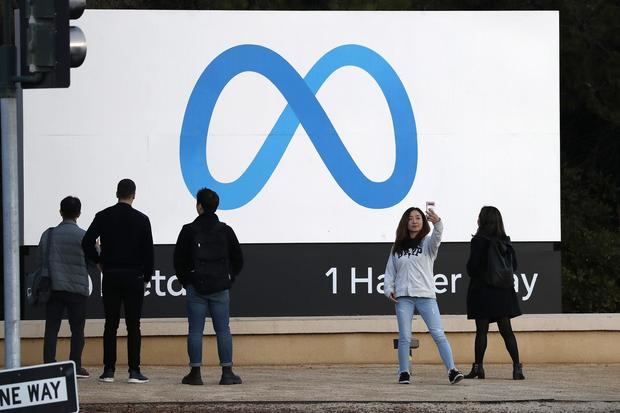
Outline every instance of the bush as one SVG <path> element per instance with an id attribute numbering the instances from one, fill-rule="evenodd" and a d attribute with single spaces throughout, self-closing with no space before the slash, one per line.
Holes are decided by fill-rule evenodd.
<path id="1" fill-rule="evenodd" d="M 564 312 L 620 312 L 620 233 L 618 229 L 618 188 L 610 178 L 578 169 L 564 166 L 562 172 L 562 255 L 563 303 Z"/>

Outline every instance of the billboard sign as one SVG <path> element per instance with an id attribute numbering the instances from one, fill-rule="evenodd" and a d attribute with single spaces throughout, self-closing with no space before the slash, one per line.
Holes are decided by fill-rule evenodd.
<path id="1" fill-rule="evenodd" d="M 559 57 L 559 16 L 557 11 L 445 12 L 348 12 L 87 10 L 82 19 L 89 43 L 89 57 L 72 75 L 72 88 L 24 91 L 24 241 L 27 267 L 42 232 L 58 221 L 58 201 L 70 194 L 82 200 L 81 226 L 88 227 L 96 212 L 114 203 L 117 181 L 130 177 L 138 184 L 134 207 L 150 216 L 156 248 L 157 271 L 170 294 L 158 294 L 155 280 L 147 290 L 146 316 L 173 316 L 183 295 L 171 265 L 171 252 L 182 225 L 195 219 L 195 192 L 208 186 L 220 194 L 219 218 L 234 228 L 246 255 L 246 266 L 235 291 L 246 303 L 232 309 L 238 315 L 380 314 L 384 311 L 379 283 L 402 211 L 432 200 L 446 227 L 435 271 L 443 309 L 453 313 L 464 313 L 465 271 L 469 240 L 477 227 L 477 214 L 484 204 L 500 208 L 508 232 L 521 256 L 516 285 L 532 312 L 560 312 L 560 262 L 557 244 L 560 239 Z M 304 308 L 279 301 L 274 292 L 286 285 L 303 285 L 310 303 Z M 264 289 L 271 298 L 256 306 L 256 289 Z M 368 291 L 354 280 L 360 277 L 373 279 Z M 328 303 L 346 291 L 348 298 L 335 307 Z M 96 296 L 99 280 L 91 280 Z"/>

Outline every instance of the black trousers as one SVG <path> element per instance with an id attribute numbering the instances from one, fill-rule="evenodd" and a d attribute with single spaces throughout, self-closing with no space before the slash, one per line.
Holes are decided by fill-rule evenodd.
<path id="1" fill-rule="evenodd" d="M 44 338 L 43 357 L 44 363 L 51 363 L 56 361 L 57 337 L 66 308 L 71 332 L 70 349 L 69 359 L 75 362 L 77 368 L 81 367 L 81 358 L 84 345 L 84 330 L 86 314 L 86 307 L 87 297 L 79 294 L 63 291 L 53 291 L 46 305 L 46 318 Z"/>
<path id="2" fill-rule="evenodd" d="M 145 289 L 144 280 L 141 272 L 134 270 L 104 270 L 102 290 L 105 316 L 104 337 L 104 357 L 103 362 L 106 369 L 115 369 L 117 357 L 117 332 L 121 315 L 121 305 L 124 309 L 127 332 L 127 343 L 128 365 L 130 370 L 139 370 L 141 341 L 140 321 Z"/>

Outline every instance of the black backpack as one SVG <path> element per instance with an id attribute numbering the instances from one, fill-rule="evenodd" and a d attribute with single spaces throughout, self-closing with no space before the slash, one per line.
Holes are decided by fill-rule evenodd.
<path id="1" fill-rule="evenodd" d="M 514 249 L 509 241 L 504 241 L 494 238 L 489 238 L 489 244 L 487 264 L 487 270 L 485 274 L 485 281 L 488 285 L 500 288 L 514 288 L 513 272 L 514 274 L 513 261 Z"/>
<path id="2" fill-rule="evenodd" d="M 228 256 L 227 239 L 223 231 L 225 224 L 219 222 L 209 231 L 205 231 L 197 224 L 193 224 L 194 235 L 192 243 L 193 270 L 190 275 L 190 282 L 198 293 L 203 294 L 210 294 L 231 288 L 231 279 L 229 275 L 228 264 Z"/>

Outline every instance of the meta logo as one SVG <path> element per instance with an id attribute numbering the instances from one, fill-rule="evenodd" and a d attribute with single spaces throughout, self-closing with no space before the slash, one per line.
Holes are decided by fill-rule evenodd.
<path id="1" fill-rule="evenodd" d="M 417 136 L 415 120 L 409 97 L 398 75 L 385 59 L 371 49 L 358 45 L 344 45 L 331 50 L 319 59 L 304 78 L 281 56 L 268 48 L 256 45 L 239 45 L 224 51 L 209 64 L 198 79 L 187 104 L 180 137 L 180 163 L 185 184 L 193 196 L 201 187 L 209 187 L 220 194 L 220 209 L 235 209 L 247 204 L 258 194 L 268 181 L 299 125 L 303 126 L 319 155 L 336 182 L 349 197 L 363 207 L 377 209 L 390 207 L 400 202 L 410 190 L 415 177 L 417 166 Z M 337 70 L 347 66 L 357 67 L 368 73 L 377 83 L 385 97 L 392 119 L 396 151 L 394 169 L 389 178 L 382 182 L 373 181 L 367 178 L 354 161 L 342 142 L 330 120 L 315 96 L 322 84 Z M 245 72 L 255 72 L 267 78 L 285 98 L 287 105 L 248 168 L 233 182 L 221 183 L 211 175 L 207 162 L 207 142 L 212 115 L 219 96 L 226 85 L 236 76 Z"/>

